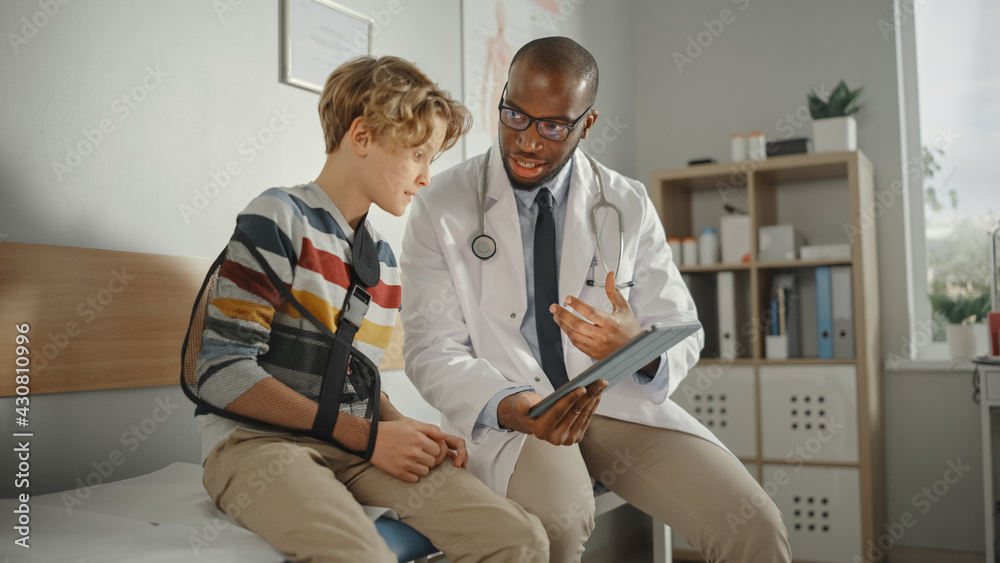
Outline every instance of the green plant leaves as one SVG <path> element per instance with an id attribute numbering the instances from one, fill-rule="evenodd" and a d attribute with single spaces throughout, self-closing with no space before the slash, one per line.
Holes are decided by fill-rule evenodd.
<path id="1" fill-rule="evenodd" d="M 988 291 L 978 295 L 959 295 L 952 297 L 942 293 L 929 294 L 931 305 L 933 311 L 942 315 L 950 324 L 960 324 L 971 316 L 977 321 L 985 318 L 991 307 L 990 297 Z"/>
<path id="2" fill-rule="evenodd" d="M 826 104 L 813 89 L 807 96 L 810 114 L 813 119 L 822 119 L 827 117 L 826 112 Z"/>
<path id="3" fill-rule="evenodd" d="M 858 112 L 863 106 L 858 102 L 863 89 L 850 90 L 844 80 L 840 80 L 829 96 L 828 100 L 824 101 L 813 88 L 807 96 L 810 113 L 813 119 L 819 119 L 848 116 Z"/>

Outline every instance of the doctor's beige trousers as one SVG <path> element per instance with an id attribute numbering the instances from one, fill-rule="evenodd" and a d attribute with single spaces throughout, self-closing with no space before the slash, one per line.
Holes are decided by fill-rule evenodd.
<path id="1" fill-rule="evenodd" d="M 580 561 L 584 544 L 594 527 L 595 510 L 591 477 L 598 480 L 629 503 L 675 529 L 710 562 L 750 562 L 754 563 L 791 562 L 791 554 L 780 512 L 740 461 L 720 447 L 699 437 L 684 432 L 647 426 L 595 415 L 581 443 L 573 446 L 555 446 L 530 436 L 526 439 L 509 484 L 508 496 L 542 521 L 551 544 L 550 561 L 557 563 Z M 745 501 L 761 506 L 748 519 L 744 510 Z"/>

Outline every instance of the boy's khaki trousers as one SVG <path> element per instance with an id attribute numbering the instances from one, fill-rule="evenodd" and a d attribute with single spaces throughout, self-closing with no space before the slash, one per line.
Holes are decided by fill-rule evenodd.
<path id="1" fill-rule="evenodd" d="M 371 519 L 363 512 L 361 504 L 394 508 L 401 520 L 426 536 L 455 563 L 537 561 L 548 561 L 548 539 L 538 519 L 510 500 L 498 496 L 465 469 L 456 469 L 449 458 L 416 483 L 407 483 L 330 444 L 307 437 L 264 434 L 238 429 L 225 441 L 216 446 L 205 461 L 203 483 L 214 502 L 242 525 L 258 534 L 294 562 L 397 562 L 396 558 L 379 535 Z"/>

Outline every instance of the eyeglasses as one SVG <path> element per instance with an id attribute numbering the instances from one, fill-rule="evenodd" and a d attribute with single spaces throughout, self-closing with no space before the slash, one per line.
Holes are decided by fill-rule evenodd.
<path id="1" fill-rule="evenodd" d="M 588 107 L 582 115 L 569 124 L 560 123 L 554 121 L 535 118 L 517 110 L 504 105 L 507 84 L 505 84 L 498 107 L 501 123 L 514 130 L 522 131 L 528 128 L 534 121 L 540 136 L 547 139 L 560 142 L 564 141 L 583 118 L 587 116 L 593 105 Z"/>

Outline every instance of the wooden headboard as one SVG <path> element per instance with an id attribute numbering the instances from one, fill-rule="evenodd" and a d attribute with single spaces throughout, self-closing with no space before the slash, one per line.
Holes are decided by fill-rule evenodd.
<path id="1" fill-rule="evenodd" d="M 213 260 L 209 258 L 198 258 L 8 242 L 0 242 L 0 320 L 3 324 L 0 357 L 11 368 L 16 367 L 18 326 L 27 323 L 31 394 L 169 385 L 179 385 L 181 347 L 197 292 Z M 380 370 L 402 369 L 402 330 L 399 320 Z M 0 396 L 15 395 L 16 382 L 13 376 L 0 378 Z"/>

